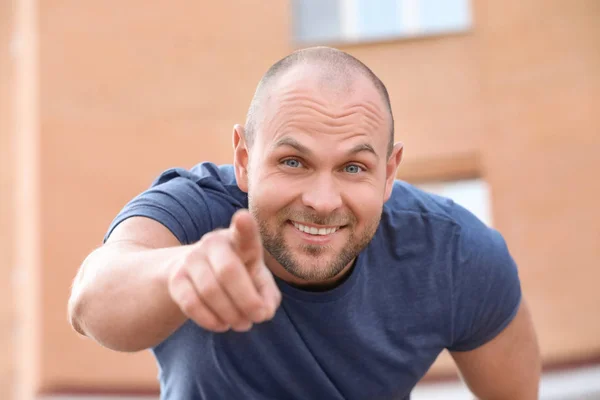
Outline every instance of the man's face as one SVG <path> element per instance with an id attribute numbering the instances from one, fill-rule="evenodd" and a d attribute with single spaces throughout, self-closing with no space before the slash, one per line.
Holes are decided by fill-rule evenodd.
<path id="1" fill-rule="evenodd" d="M 401 154 L 401 146 L 396 146 L 391 157 L 387 158 L 390 127 L 390 119 L 380 95 L 369 80 L 359 74 L 343 87 L 325 84 L 314 67 L 303 66 L 293 68 L 276 81 L 263 104 L 261 118 L 246 166 L 246 173 L 239 173 L 240 166 L 236 165 L 240 187 L 248 191 L 250 211 L 257 220 L 265 249 L 287 272 L 304 282 L 322 282 L 332 279 L 348 266 L 373 237 L 380 220 L 383 204 L 389 197 L 393 180 Z"/>

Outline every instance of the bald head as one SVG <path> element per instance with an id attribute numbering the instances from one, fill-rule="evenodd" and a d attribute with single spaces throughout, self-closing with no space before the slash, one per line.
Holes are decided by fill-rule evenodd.
<path id="1" fill-rule="evenodd" d="M 365 78 L 370 82 L 380 95 L 383 104 L 389 114 L 390 126 L 388 149 L 388 156 L 392 153 L 394 138 L 394 124 L 390 101 L 386 87 L 376 75 L 363 63 L 349 54 L 339 50 L 327 47 L 314 47 L 296 51 L 275 63 L 263 76 L 258 85 L 248 111 L 245 127 L 245 139 L 250 147 L 253 143 L 256 133 L 260 128 L 263 116 L 262 109 L 269 98 L 280 77 L 295 68 L 299 68 L 303 66 L 317 68 L 319 86 L 323 89 L 336 94 L 342 98 L 352 92 L 356 79 Z"/>

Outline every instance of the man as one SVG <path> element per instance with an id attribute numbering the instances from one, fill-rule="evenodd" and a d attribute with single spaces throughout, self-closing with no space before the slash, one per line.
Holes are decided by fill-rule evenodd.
<path id="1" fill-rule="evenodd" d="M 159 362 L 162 399 L 405 399 L 442 350 L 449 349 L 471 391 L 481 399 L 537 399 L 540 368 L 538 348 L 526 302 L 522 299 L 517 269 L 501 236 L 452 201 L 428 194 L 394 178 L 402 156 L 402 143 L 394 144 L 393 119 L 388 94 L 382 82 L 362 63 L 346 53 L 323 46 L 295 52 L 272 66 L 259 83 L 244 127 L 236 125 L 233 132 L 234 166 L 203 163 L 190 170 L 174 169 L 164 172 L 147 191 L 131 201 L 114 220 L 101 247 L 86 258 L 75 281 L 69 305 L 72 326 L 79 332 L 118 352 L 151 349 Z"/>

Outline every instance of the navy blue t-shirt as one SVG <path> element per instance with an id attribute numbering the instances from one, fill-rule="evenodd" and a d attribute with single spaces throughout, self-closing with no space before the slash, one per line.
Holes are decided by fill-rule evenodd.
<path id="1" fill-rule="evenodd" d="M 384 205 L 381 223 L 372 241 L 360 254 L 350 276 L 339 286 L 324 292 L 303 291 L 276 279 L 283 296 L 281 305 L 272 321 L 255 325 L 249 332 L 212 333 L 189 321 L 152 350 L 158 362 L 162 399 L 408 399 L 411 391 L 442 350 L 463 351 L 474 349 L 495 337 L 514 317 L 520 304 L 521 292 L 517 268 L 500 234 L 482 223 L 468 211 L 448 199 L 426 193 L 402 181 L 396 181 L 390 198 Z M 228 227 L 235 210 L 247 207 L 247 195 L 238 188 L 232 166 L 203 163 L 190 170 L 172 169 L 163 173 L 149 189 L 131 201 L 114 220 L 106 236 L 122 221 L 133 216 L 149 217 L 163 224 L 184 244 L 195 243 L 206 233 L 220 227 Z"/>

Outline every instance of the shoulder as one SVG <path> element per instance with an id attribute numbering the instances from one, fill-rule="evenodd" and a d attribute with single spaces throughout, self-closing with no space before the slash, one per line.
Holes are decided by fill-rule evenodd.
<path id="1" fill-rule="evenodd" d="M 178 168 L 170 168 L 161 173 L 152 183 L 151 188 L 164 187 L 176 191 L 184 187 L 188 187 L 188 191 L 195 192 L 201 191 L 202 195 L 207 202 L 228 200 L 228 202 L 232 202 L 239 208 L 247 207 L 247 194 L 240 190 L 236 180 L 233 166 L 229 164 L 218 165 L 210 162 L 201 162 L 190 169 Z"/>
<path id="2" fill-rule="evenodd" d="M 411 298 L 424 299 L 422 308 L 432 312 L 442 310 L 447 313 L 448 347 L 453 350 L 463 350 L 475 348 L 497 334 L 513 317 L 521 296 L 518 269 L 500 232 L 485 224 L 472 213 L 450 199 L 428 193 L 404 182 L 396 181 L 391 198 L 385 203 L 380 226 L 369 251 L 376 269 L 385 269 L 385 281 L 394 281 L 394 287 L 400 285 L 404 293 L 412 293 Z M 401 279 L 393 278 L 400 275 Z"/>
<path id="3" fill-rule="evenodd" d="M 455 219 L 456 210 L 454 201 L 448 198 L 433 194 L 425 191 L 409 183 L 400 180 L 396 180 L 393 187 L 392 194 L 384 206 L 384 212 L 400 214 L 404 213 L 411 214 L 417 214 L 425 218 L 426 217 L 436 218 L 442 220 L 457 222 Z"/>
<path id="4" fill-rule="evenodd" d="M 442 279 L 441 287 L 450 285 L 453 266 L 456 261 L 455 256 L 459 243 L 462 221 L 457 215 L 463 212 L 452 200 L 426 192 L 412 185 L 402 181 L 396 181 L 389 199 L 384 205 L 379 226 L 373 239 L 367 248 L 364 259 L 369 259 L 372 269 L 384 269 L 386 274 L 400 274 L 402 279 L 416 286 L 421 286 L 421 282 Z"/>
<path id="5" fill-rule="evenodd" d="M 210 162 L 202 162 L 189 169 L 178 167 L 170 168 L 165 170 L 153 181 L 152 186 L 159 185 L 177 179 L 185 180 L 202 186 L 226 188 L 228 190 L 232 190 L 233 187 L 237 188 L 237 184 L 234 172 L 234 167 L 230 164 L 224 164 L 220 165 Z"/>
<path id="6" fill-rule="evenodd" d="M 420 233 L 428 235 L 436 240 L 453 240 L 455 246 L 476 246 L 482 240 L 489 236 L 495 236 L 494 230 L 485 224 L 471 212 L 451 199 L 424 191 L 406 182 L 398 180 L 394 184 L 393 190 L 389 200 L 385 203 L 382 216 L 382 224 L 393 227 L 392 231 Z"/>
<path id="7" fill-rule="evenodd" d="M 498 231 L 484 223 L 471 212 L 448 198 L 429 193 L 403 181 L 396 181 L 390 198 L 384 205 L 380 225 L 370 247 L 380 257 L 391 257 L 392 259 L 413 260 L 409 265 L 413 265 L 420 270 L 426 269 L 429 273 L 442 273 L 451 276 L 459 270 L 475 268 L 480 273 L 485 270 L 480 264 L 490 265 L 501 263 L 511 264 L 507 247 L 502 236 Z"/>
<path id="8" fill-rule="evenodd" d="M 403 248 L 412 243 L 418 243 L 418 247 L 422 249 L 440 245 L 442 241 L 447 242 L 452 239 L 462 222 L 456 214 L 462 212 L 452 200 L 426 192 L 409 183 L 396 180 L 390 197 L 384 205 L 379 230 L 382 234 L 380 238 L 397 247 Z"/>
<path id="9" fill-rule="evenodd" d="M 114 220 L 105 236 L 105 241 L 114 228 L 121 222 L 130 217 L 141 216 L 156 220 L 171 230 L 181 243 L 187 244 L 197 241 L 205 233 L 220 227 L 227 227 L 234 212 L 241 208 L 247 208 L 247 195 L 238 188 L 232 165 L 218 165 L 206 162 L 197 165 L 190 169 L 178 168 L 173 168 L 163 171 L 152 183 L 150 187 L 130 201 L 121 211 Z"/>

